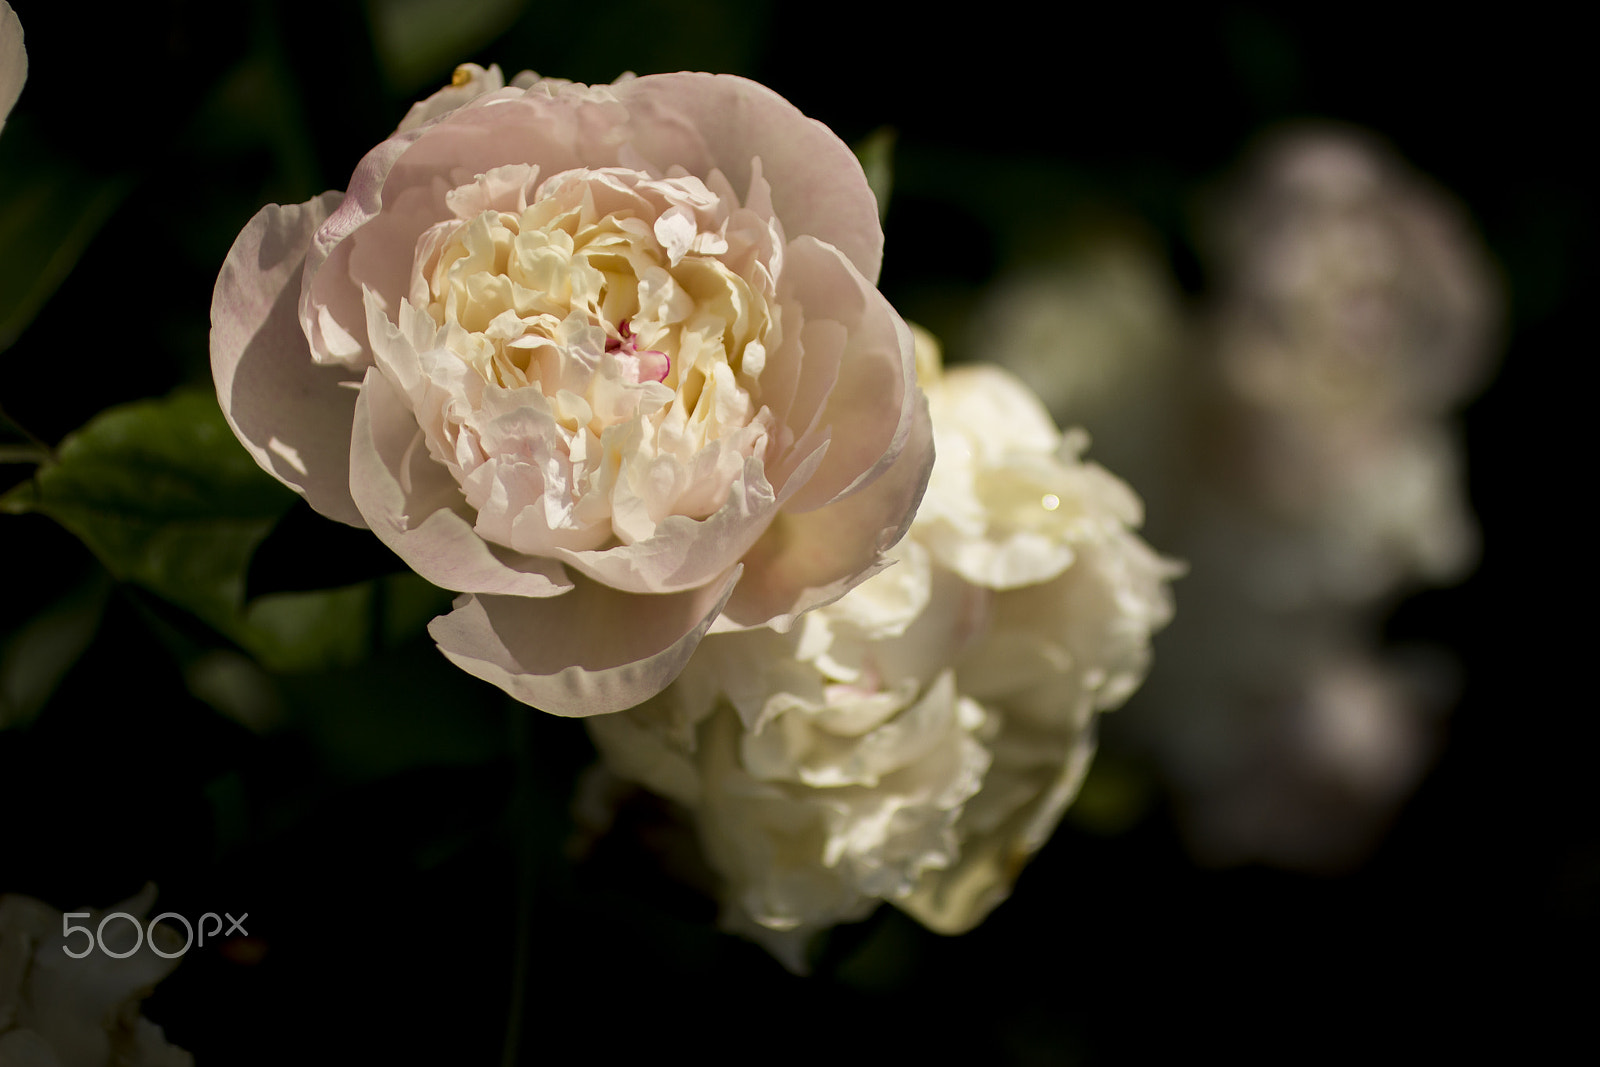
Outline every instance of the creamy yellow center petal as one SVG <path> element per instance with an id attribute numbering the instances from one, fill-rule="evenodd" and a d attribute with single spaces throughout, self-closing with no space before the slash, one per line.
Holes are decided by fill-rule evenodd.
<path id="1" fill-rule="evenodd" d="M 729 248 L 718 227 L 729 211 L 693 177 L 655 179 L 625 170 L 580 170 L 552 176 L 522 210 L 489 209 L 464 219 L 418 267 L 426 284 L 427 312 L 444 331 L 447 347 L 493 388 L 510 391 L 537 389 L 562 433 L 560 448 L 574 469 L 570 494 L 583 515 L 644 514 L 616 532 L 626 541 L 649 534 L 652 523 L 671 513 L 703 517 L 720 507 L 745 458 L 765 450 L 767 437 L 758 381 L 777 316 L 760 290 L 718 256 Z"/>

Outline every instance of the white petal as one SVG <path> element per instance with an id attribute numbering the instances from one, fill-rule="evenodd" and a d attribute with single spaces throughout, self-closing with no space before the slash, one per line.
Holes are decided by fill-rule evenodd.
<path id="1" fill-rule="evenodd" d="M 302 270 L 313 233 L 339 204 L 344 194 L 332 191 L 302 205 L 268 205 L 247 224 L 230 250 L 215 287 L 211 315 L 210 355 L 219 402 L 235 433 L 263 469 L 302 495 L 321 514 L 358 527 L 365 524 L 349 493 L 350 430 L 355 402 L 354 377 L 346 368 L 314 364 L 297 310 Z"/>
<path id="2" fill-rule="evenodd" d="M 748 573 L 731 600 L 719 629 L 766 625 L 786 631 L 801 613 L 837 599 L 886 565 L 882 554 L 901 539 L 910 525 L 927 484 L 932 462 L 932 433 L 925 401 L 916 393 L 913 415 L 898 461 L 871 484 L 827 506 L 799 514 L 784 512 L 744 559 Z"/>
<path id="3" fill-rule="evenodd" d="M 659 596 L 632 595 L 577 577 L 573 589 L 562 596 L 544 599 L 470 595 L 458 599 L 453 613 L 434 620 L 429 629 L 443 653 L 462 669 L 497 686 L 520 701 L 559 716 L 587 716 L 622 711 L 656 695 L 678 675 L 732 591 L 741 571 L 735 567 L 721 580 L 684 593 Z"/>
<path id="4" fill-rule="evenodd" d="M 422 432 L 400 393 L 375 367 L 368 371 L 355 410 L 351 450 L 350 483 L 352 495 L 373 531 L 417 573 L 434 584 L 454 591 L 536 597 L 556 596 L 572 588 L 572 583 L 557 561 L 521 555 L 484 541 L 473 529 L 473 515 L 451 473 L 432 458 L 419 439 Z"/>
<path id="5" fill-rule="evenodd" d="M 775 214 L 791 237 L 807 233 L 840 249 L 874 285 L 880 269 L 883 240 L 876 200 L 853 153 L 833 132 L 766 87 L 735 76 L 679 73 L 640 77 L 614 89 L 634 119 L 632 147 L 658 168 L 677 163 L 701 177 L 719 169 L 737 191 L 750 187 L 753 159 L 759 157 Z"/>

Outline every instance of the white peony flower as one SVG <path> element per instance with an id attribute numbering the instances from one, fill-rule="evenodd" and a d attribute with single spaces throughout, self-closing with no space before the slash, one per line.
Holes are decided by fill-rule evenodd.
<path id="1" fill-rule="evenodd" d="M 1372 601 L 1418 578 L 1436 582 L 1464 575 L 1478 555 L 1476 526 L 1462 493 L 1459 451 L 1441 419 L 1483 381 L 1490 367 L 1499 301 L 1491 267 L 1454 203 L 1378 145 L 1354 131 L 1308 127 L 1277 134 L 1260 148 L 1212 226 L 1224 293 L 1216 323 L 1216 361 L 1235 432 L 1228 482 L 1285 532 L 1282 601 L 1311 605 L 1330 599 L 1356 604 Z"/>
<path id="2" fill-rule="evenodd" d="M 32 898 L 10 893 L 0 897 L 0 1065 L 30 1067 L 192 1067 L 193 1057 L 166 1042 L 161 1029 L 139 1014 L 139 1004 L 178 964 L 178 935 L 161 924 L 153 928 L 170 960 L 155 952 L 146 941 L 139 950 L 119 959 L 95 949 L 79 959 L 64 952 L 63 913 Z M 143 918 L 156 898 L 153 884 L 135 897 L 73 924 L 96 930 L 105 915 L 119 911 Z M 131 947 L 133 932 L 128 921 L 108 923 L 102 933 L 107 948 L 120 953 Z M 82 943 L 75 939 L 69 943 L 80 952 Z"/>
<path id="3" fill-rule="evenodd" d="M 997 364 L 1015 373 L 1040 398 L 1056 420 L 1088 431 L 1097 456 L 1138 488 L 1154 517 L 1173 495 L 1173 455 L 1185 417 L 1184 404 L 1193 399 L 1192 364 L 1183 351 L 1186 325 L 1181 296 L 1156 238 L 1146 235 L 1137 223 L 1123 220 L 1077 239 L 1048 262 L 1007 274 L 988 287 L 968 323 L 965 350 L 974 360 Z"/>
<path id="4" fill-rule="evenodd" d="M 1220 348 L 1222 370 L 1229 388 L 1252 405 L 1309 418 L 1438 416 L 1482 384 L 1489 370 L 1499 309 L 1494 275 L 1456 203 L 1368 135 L 1356 130 L 1308 126 L 1275 133 L 1256 149 L 1243 177 L 1213 218 L 1214 254 L 1224 269 Z"/>
<path id="5" fill-rule="evenodd" d="M 1216 431 L 1187 467 L 1184 553 L 1196 570 L 1183 619 L 1165 646 L 1159 691 L 1149 694 L 1142 730 L 1177 799 L 1179 821 L 1196 856 L 1215 865 L 1262 862 L 1325 872 L 1346 870 L 1364 860 L 1432 759 L 1451 688 L 1449 667 L 1423 660 L 1409 662 L 1379 651 L 1382 618 L 1399 595 L 1417 586 L 1459 580 L 1478 555 L 1477 526 L 1464 490 L 1465 458 L 1447 416 L 1489 372 L 1501 299 L 1489 258 L 1459 205 L 1367 134 L 1337 127 L 1303 126 L 1265 138 L 1212 210 L 1211 241 L 1218 296 L 1201 365 L 1212 374 L 1205 416 Z"/>
<path id="6" fill-rule="evenodd" d="M 1147 668 L 1149 635 L 1171 615 L 1167 581 L 1176 571 L 1130 532 L 1140 519 L 1138 499 L 1109 473 L 1081 461 L 1082 435 L 1061 436 L 1033 395 L 996 367 L 963 368 L 941 375 L 932 339 L 921 335 L 918 356 L 939 449 L 928 492 L 893 567 L 808 616 L 789 635 L 760 631 L 708 637 L 677 682 L 654 701 L 624 713 L 588 720 L 589 729 L 611 769 L 677 801 L 692 812 L 710 862 L 724 880 L 724 920 L 800 970 L 809 935 L 891 900 L 934 929 L 956 933 L 977 924 L 1007 894 L 1024 861 L 1046 840 L 1075 793 L 1092 749 L 1093 717 L 1127 698 Z"/>

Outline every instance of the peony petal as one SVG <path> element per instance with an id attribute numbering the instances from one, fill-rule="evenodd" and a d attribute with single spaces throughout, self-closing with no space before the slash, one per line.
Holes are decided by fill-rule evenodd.
<path id="1" fill-rule="evenodd" d="M 624 120 L 620 110 L 524 95 L 514 89 L 482 94 L 420 127 L 407 125 L 367 154 L 353 173 L 346 203 L 318 232 L 309 263 L 301 305 L 302 320 L 319 360 L 364 365 L 367 337 L 362 286 L 376 291 L 392 314 L 409 291 L 417 238 L 435 222 L 455 218 L 445 199 L 447 191 L 489 171 L 510 164 L 532 165 L 547 176 L 579 166 L 615 163 L 616 149 L 603 143 L 603 132 Z M 587 135 L 583 148 L 593 159 L 580 153 L 580 133 Z M 580 117 L 598 129 L 580 129 Z"/>
<path id="2" fill-rule="evenodd" d="M 937 933 L 953 936 L 968 932 L 984 920 L 992 910 L 1009 897 L 1021 865 L 1045 843 L 1078 790 L 1096 749 L 1093 730 L 1078 735 L 1062 754 L 1051 744 L 1049 757 L 1061 768 L 1048 784 L 1030 782 L 1038 791 L 1019 813 L 1014 814 L 1001 826 L 978 834 L 961 825 L 964 841 L 954 864 L 948 868 L 925 870 L 914 892 L 894 901 L 895 905 Z"/>
<path id="3" fill-rule="evenodd" d="M 809 234 L 840 249 L 873 285 L 881 268 L 883 238 L 876 201 L 857 157 L 832 131 L 768 88 L 737 76 L 685 72 L 642 77 L 615 87 L 616 96 L 626 104 L 634 121 L 633 148 L 661 171 L 676 163 L 703 177 L 713 168 L 721 170 L 736 191 L 744 193 L 750 185 L 753 157 L 759 157 L 775 211 L 789 237 Z M 697 167 L 702 152 L 710 159 Z"/>
<path id="4" fill-rule="evenodd" d="M 935 398 L 931 400 L 938 423 L 949 432 L 967 434 L 983 462 L 998 464 L 1013 451 L 1052 456 L 1062 445 L 1062 435 L 1042 401 L 1021 380 L 1003 367 L 981 364 L 946 369 Z"/>
<path id="5" fill-rule="evenodd" d="M 0 2 L 0 126 L 1 128 L 20 95 L 27 76 L 27 55 L 20 21 L 9 3 Z"/>
<path id="6" fill-rule="evenodd" d="M 487 69 L 472 63 L 464 63 L 456 68 L 450 84 L 412 106 L 399 125 L 397 132 L 405 132 L 435 120 L 457 109 L 480 96 L 504 88 L 504 78 L 498 65 L 492 63 Z"/>
<path id="7" fill-rule="evenodd" d="M 867 487 L 824 507 L 804 513 L 783 512 L 744 559 L 747 572 L 716 626 L 718 631 L 765 625 L 785 632 L 804 611 L 834 601 L 887 564 L 880 557 L 906 534 L 926 486 L 932 465 L 932 432 L 926 401 L 916 393 L 912 421 L 898 461 Z"/>
<path id="8" fill-rule="evenodd" d="M 557 561 L 521 555 L 484 541 L 474 530 L 474 518 L 453 476 L 422 447 L 416 419 L 395 387 L 374 367 L 368 371 L 355 409 L 349 473 L 351 494 L 373 532 L 417 573 L 434 584 L 454 591 L 536 597 L 554 596 L 570 590 L 573 584 Z"/>
<path id="9" fill-rule="evenodd" d="M 434 620 L 429 629 L 444 654 L 464 671 L 496 685 L 520 701 L 553 714 L 576 717 L 620 712 L 656 695 L 679 674 L 736 585 L 742 568 L 734 567 L 720 580 L 684 593 L 660 596 L 632 595 L 578 577 L 571 592 L 551 599 L 469 595 L 458 599 L 453 613 Z"/>
<path id="10" fill-rule="evenodd" d="M 779 289 L 780 299 L 797 304 L 806 311 L 808 336 L 821 320 L 830 319 L 844 329 L 844 349 L 838 361 L 837 380 L 828 397 L 819 422 L 830 429 L 831 441 L 826 462 L 787 506 L 798 513 L 822 506 L 871 482 L 896 462 L 921 402 L 915 388 L 914 345 L 909 329 L 884 298 L 837 250 L 809 237 L 790 242 Z M 926 464 L 933 462 L 931 444 L 921 459 Z M 798 435 L 806 430 L 791 423 Z"/>
<path id="11" fill-rule="evenodd" d="M 583 573 L 620 590 L 648 594 L 678 592 L 703 585 L 746 556 L 794 493 L 824 461 L 828 449 L 824 445 L 800 462 L 785 488 L 774 494 L 763 473 L 761 460 L 755 456 L 746 460 L 744 471 L 731 487 L 725 505 L 703 520 L 673 514 L 657 524 L 655 535 L 631 544 L 600 550 L 573 550 L 554 546 L 550 553 Z"/>
<path id="12" fill-rule="evenodd" d="M 343 194 L 331 191 L 302 205 L 264 207 L 245 227 L 230 250 L 213 293 L 210 353 L 219 403 L 235 433 L 263 469 L 302 495 L 319 513 L 352 525 L 365 525 L 349 493 L 349 431 L 356 395 L 349 370 L 314 364 L 297 312 L 301 273 L 314 232 L 340 203 Z"/>
<path id="13" fill-rule="evenodd" d="M 355 170 L 343 202 L 317 227 L 306 258 L 299 299 L 299 316 L 314 357 L 318 363 L 341 364 L 357 368 L 364 367 L 366 329 L 361 287 L 351 281 L 350 260 L 354 248 L 353 235 L 380 214 L 386 178 L 402 154 L 421 134 L 425 127 L 392 136 L 367 153 Z M 399 270 L 409 265 L 413 247 L 406 247 Z"/>

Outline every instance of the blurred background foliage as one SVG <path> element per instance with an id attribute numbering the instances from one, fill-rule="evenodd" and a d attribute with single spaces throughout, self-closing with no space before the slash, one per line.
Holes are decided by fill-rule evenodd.
<path id="1" fill-rule="evenodd" d="M 1482 1038 L 1483 1021 L 1441 1034 L 1425 1003 L 1496 1004 L 1547 949 L 1593 947 L 1600 910 L 1600 845 L 1590 788 L 1588 700 L 1558 686 L 1581 659 L 1587 590 L 1564 564 L 1583 422 L 1570 378 L 1593 341 L 1575 298 L 1593 284 L 1593 183 L 1580 167 L 1577 36 L 1527 20 L 1407 19 L 1386 8 L 1085 8 L 886 11 L 860 2 L 399 0 L 70 5 L 21 1 L 31 71 L 0 145 L 0 522 L 6 589 L 0 625 L 0 886 L 66 907 L 108 904 L 155 880 L 162 910 L 249 912 L 249 947 L 191 953 L 145 1008 L 200 1063 L 496 1061 L 515 1030 L 522 1063 L 574 1048 L 607 1058 L 673 1046 L 761 1056 L 973 1055 L 985 1062 L 1129 1063 L 1194 1050 L 1288 1058 L 1361 1048 L 1389 1026 L 1428 1046 Z M 323 520 L 253 466 L 211 401 L 206 339 L 211 285 L 232 239 L 258 207 L 342 187 L 360 156 L 465 59 L 591 82 L 678 68 L 726 71 L 762 80 L 893 172 L 882 286 L 903 313 L 943 337 L 952 360 L 973 356 L 973 315 L 996 279 L 1065 262 L 1109 232 L 1165 265 L 1184 308 L 1208 297 L 1198 207 L 1264 128 L 1313 116 L 1369 127 L 1467 204 L 1509 286 L 1501 374 L 1465 414 L 1472 501 L 1484 528 L 1484 563 L 1467 582 L 1407 598 L 1386 620 L 1388 637 L 1450 647 L 1466 666 L 1437 766 L 1369 855 L 1335 875 L 1200 867 L 1182 847 L 1171 802 L 1137 748 L 1109 741 L 1081 803 L 996 914 L 971 936 L 942 940 L 891 909 L 831 935 L 812 978 L 793 978 L 755 947 L 714 932 L 714 908 L 681 830 L 646 801 L 623 805 L 618 831 L 598 838 L 571 807 L 591 747 L 577 724 L 529 713 L 436 655 L 423 626 L 448 603 L 367 535 Z M 1544 1034 L 1583 990 L 1560 986 L 1521 1033 Z M 1148 539 L 1168 551 L 1171 517 L 1152 507 Z"/>

